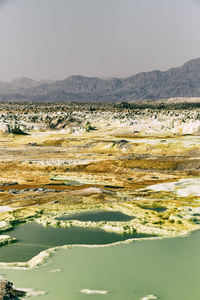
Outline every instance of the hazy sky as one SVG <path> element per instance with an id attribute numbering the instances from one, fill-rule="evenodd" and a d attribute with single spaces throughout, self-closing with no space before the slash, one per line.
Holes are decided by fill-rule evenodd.
<path id="1" fill-rule="evenodd" d="M 126 77 L 144 71 L 150 71 L 155 69 L 164 70 L 174 67 L 180 66 L 187 61 L 194 58 L 200 57 L 200 0 L 0 0 L 0 80 L 5 81 L 24 76 L 37 80 L 44 79 L 63 79 L 71 75 L 78 75 L 105 77 Z"/>

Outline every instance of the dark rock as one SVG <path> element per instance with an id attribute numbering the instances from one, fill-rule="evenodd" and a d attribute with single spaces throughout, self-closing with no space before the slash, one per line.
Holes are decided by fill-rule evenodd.
<path id="1" fill-rule="evenodd" d="M 38 146 L 38 144 L 34 142 L 32 143 L 28 143 L 29 146 Z"/>
<path id="2" fill-rule="evenodd" d="M 26 294 L 26 292 L 14 289 L 13 287 L 13 283 L 10 282 L 6 280 L 2 280 L 1 282 L 0 280 L 0 300 L 16 300 L 20 298 L 18 297 L 24 297 Z"/>
<path id="3" fill-rule="evenodd" d="M 14 183 L 4 183 L 0 186 L 7 186 L 14 185 L 18 185 L 18 183 L 16 182 L 12 182 Z"/>
<path id="4" fill-rule="evenodd" d="M 11 194 L 20 194 L 20 191 L 15 189 L 8 189 L 8 193 Z"/>
<path id="5" fill-rule="evenodd" d="M 19 125 L 16 125 L 12 128 L 11 129 L 9 125 L 9 133 L 10 133 L 18 135 L 27 135 L 29 134 L 20 129 Z"/>

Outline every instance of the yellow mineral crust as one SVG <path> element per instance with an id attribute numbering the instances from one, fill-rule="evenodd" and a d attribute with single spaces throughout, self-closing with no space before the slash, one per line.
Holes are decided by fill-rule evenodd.
<path id="1" fill-rule="evenodd" d="M 190 192 L 185 194 L 184 189 L 180 184 L 189 184 L 200 178 L 200 163 L 199 108 L 166 110 L 158 107 L 145 108 L 123 109 L 117 104 L 102 105 L 98 104 L 91 104 L 95 110 L 90 111 L 88 104 L 59 104 L 52 109 L 51 104 L 32 104 L 30 109 L 26 104 L 6 104 L 0 103 L 0 228 L 2 232 L 7 228 L 2 224 L 12 227 L 17 223 L 35 220 L 45 226 L 79 226 L 97 228 L 118 233 L 127 232 L 149 233 L 164 237 L 183 235 L 199 228 L 199 194 Z M 74 212 L 95 209 L 121 211 L 135 218 L 128 222 L 101 222 L 57 221 L 55 217 Z M 13 121 L 20 123 L 27 135 L 14 134 L 5 131 L 8 122 Z M 62 128 L 58 116 L 62 116 Z M 33 115 L 36 122 L 31 122 Z M 90 126 L 85 125 L 88 121 Z M 77 122 L 69 121 L 73 119 Z"/>

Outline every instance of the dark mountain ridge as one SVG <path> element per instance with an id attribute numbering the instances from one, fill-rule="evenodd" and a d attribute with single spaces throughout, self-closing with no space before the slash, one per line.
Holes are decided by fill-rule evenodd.
<path id="1" fill-rule="evenodd" d="M 109 102 L 142 100 L 149 99 L 157 100 L 158 99 L 165 99 L 173 97 L 200 97 L 200 57 L 189 61 L 182 66 L 177 68 L 173 68 L 163 72 L 158 70 L 156 70 L 149 72 L 144 72 L 125 78 L 120 78 L 102 79 L 95 77 L 75 76 L 71 76 L 63 80 L 57 81 L 46 80 L 36 81 L 25 77 L 16 79 L 9 82 L 0 82 L 0 101 L 19 101 L 54 102 L 59 101 L 63 102 L 68 101 L 88 101 Z"/>

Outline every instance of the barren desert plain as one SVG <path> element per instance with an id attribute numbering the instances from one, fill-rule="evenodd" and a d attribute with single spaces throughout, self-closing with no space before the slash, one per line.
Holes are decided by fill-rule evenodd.
<path id="1" fill-rule="evenodd" d="M 107 235 L 113 234 L 113 238 L 101 242 L 101 246 L 113 244 L 122 247 L 134 241 L 149 243 L 165 238 L 186 236 L 200 228 L 200 98 L 174 98 L 160 101 L 145 101 L 109 103 L 0 103 L 0 246 L 0 253 L 5 256 L 0 256 L 0 266 L 2 275 L 12 279 L 14 283 L 23 287 L 23 283 L 17 283 L 18 272 L 35 269 L 40 270 L 53 258 L 55 249 L 68 247 L 72 244 L 91 244 L 98 248 L 98 240 L 83 242 L 78 241 L 68 243 L 63 240 L 43 246 L 22 260 L 18 260 L 17 251 L 27 252 L 26 248 L 14 251 L 21 239 L 13 234 L 26 226 L 30 240 L 36 225 L 46 230 L 58 230 L 94 230 L 96 237 L 99 230 Z M 118 299 L 116 295 L 103 296 L 105 290 L 91 289 L 86 286 L 78 296 L 51 296 L 51 292 L 38 296 L 29 296 L 35 299 L 86 299 L 90 294 L 91 299 Z M 136 298 L 127 296 L 123 299 L 157 299 L 158 295 L 153 294 L 149 291 L 148 295 L 135 295 Z M 190 299 L 169 297 L 161 299 Z M 26 283 L 31 288 L 35 284 Z M 106 213 L 110 213 L 106 220 Z"/>

